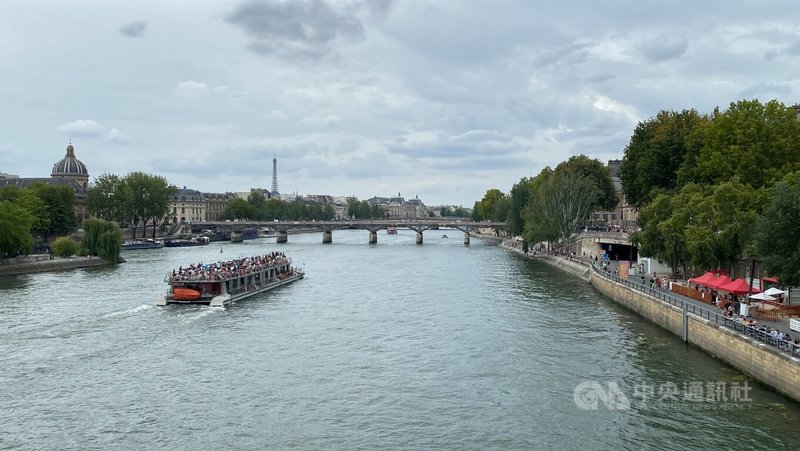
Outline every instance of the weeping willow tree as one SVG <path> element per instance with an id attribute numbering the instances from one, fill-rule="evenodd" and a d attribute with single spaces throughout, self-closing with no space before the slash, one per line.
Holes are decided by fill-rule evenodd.
<path id="1" fill-rule="evenodd" d="M 92 218 L 85 221 L 84 226 L 85 235 L 82 245 L 85 250 L 92 255 L 97 255 L 107 262 L 116 263 L 121 250 L 122 242 L 122 235 L 118 226 L 111 222 L 99 219 Z"/>

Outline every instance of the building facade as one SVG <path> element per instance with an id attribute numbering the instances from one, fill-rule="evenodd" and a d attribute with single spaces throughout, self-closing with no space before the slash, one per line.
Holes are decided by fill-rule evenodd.
<path id="1" fill-rule="evenodd" d="M 617 207 L 612 211 L 599 211 L 594 213 L 590 222 L 592 225 L 607 229 L 618 230 L 630 230 L 638 227 L 638 214 L 637 210 L 628 204 L 624 194 L 619 176 L 621 160 L 609 160 L 608 165 L 609 172 L 617 194 L 618 202 Z"/>
<path id="2" fill-rule="evenodd" d="M 173 195 L 170 204 L 170 222 L 174 224 L 179 223 L 206 222 L 206 200 L 204 196 L 200 191 L 184 188 L 178 188 Z"/>
<path id="3" fill-rule="evenodd" d="M 221 221 L 221 215 L 225 210 L 229 201 L 238 197 L 233 193 L 227 192 L 229 193 L 202 193 L 202 195 L 205 200 L 205 213 L 206 221 L 213 222 L 217 222 Z"/>

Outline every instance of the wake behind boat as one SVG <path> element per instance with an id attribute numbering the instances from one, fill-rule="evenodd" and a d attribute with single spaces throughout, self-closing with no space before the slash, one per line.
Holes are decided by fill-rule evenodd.
<path id="1" fill-rule="evenodd" d="M 165 280 L 170 286 L 169 291 L 155 302 L 161 306 L 174 303 L 187 304 L 201 304 L 215 306 L 225 306 L 232 302 L 258 294 L 303 278 L 305 273 L 291 266 L 291 260 L 281 252 L 273 252 L 262 256 L 246 257 L 210 264 L 193 264 L 185 268 L 181 267 L 166 274 Z"/>

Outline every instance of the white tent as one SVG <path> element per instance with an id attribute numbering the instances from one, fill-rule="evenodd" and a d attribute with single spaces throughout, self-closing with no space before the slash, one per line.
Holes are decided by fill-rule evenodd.
<path id="1" fill-rule="evenodd" d="M 764 291 L 765 294 L 772 296 L 785 294 L 786 292 L 777 288 L 772 287 Z"/>
<path id="2" fill-rule="evenodd" d="M 773 301 L 777 298 L 775 298 L 765 293 L 760 293 L 749 296 L 750 299 L 761 300 Z"/>

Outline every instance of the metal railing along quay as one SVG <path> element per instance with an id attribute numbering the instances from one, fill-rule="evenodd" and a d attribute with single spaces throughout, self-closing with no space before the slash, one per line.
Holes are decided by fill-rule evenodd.
<path id="1" fill-rule="evenodd" d="M 589 265 L 595 273 L 614 282 L 644 293 L 708 320 L 718 325 L 723 326 L 783 351 L 791 355 L 800 357 L 800 347 L 792 342 L 778 339 L 778 337 L 752 326 L 747 326 L 733 318 L 726 317 L 714 310 L 698 305 L 693 302 L 679 298 L 663 288 L 654 288 L 649 285 L 629 280 L 600 269 L 592 259 L 588 258 L 575 256 L 570 259 Z"/>

